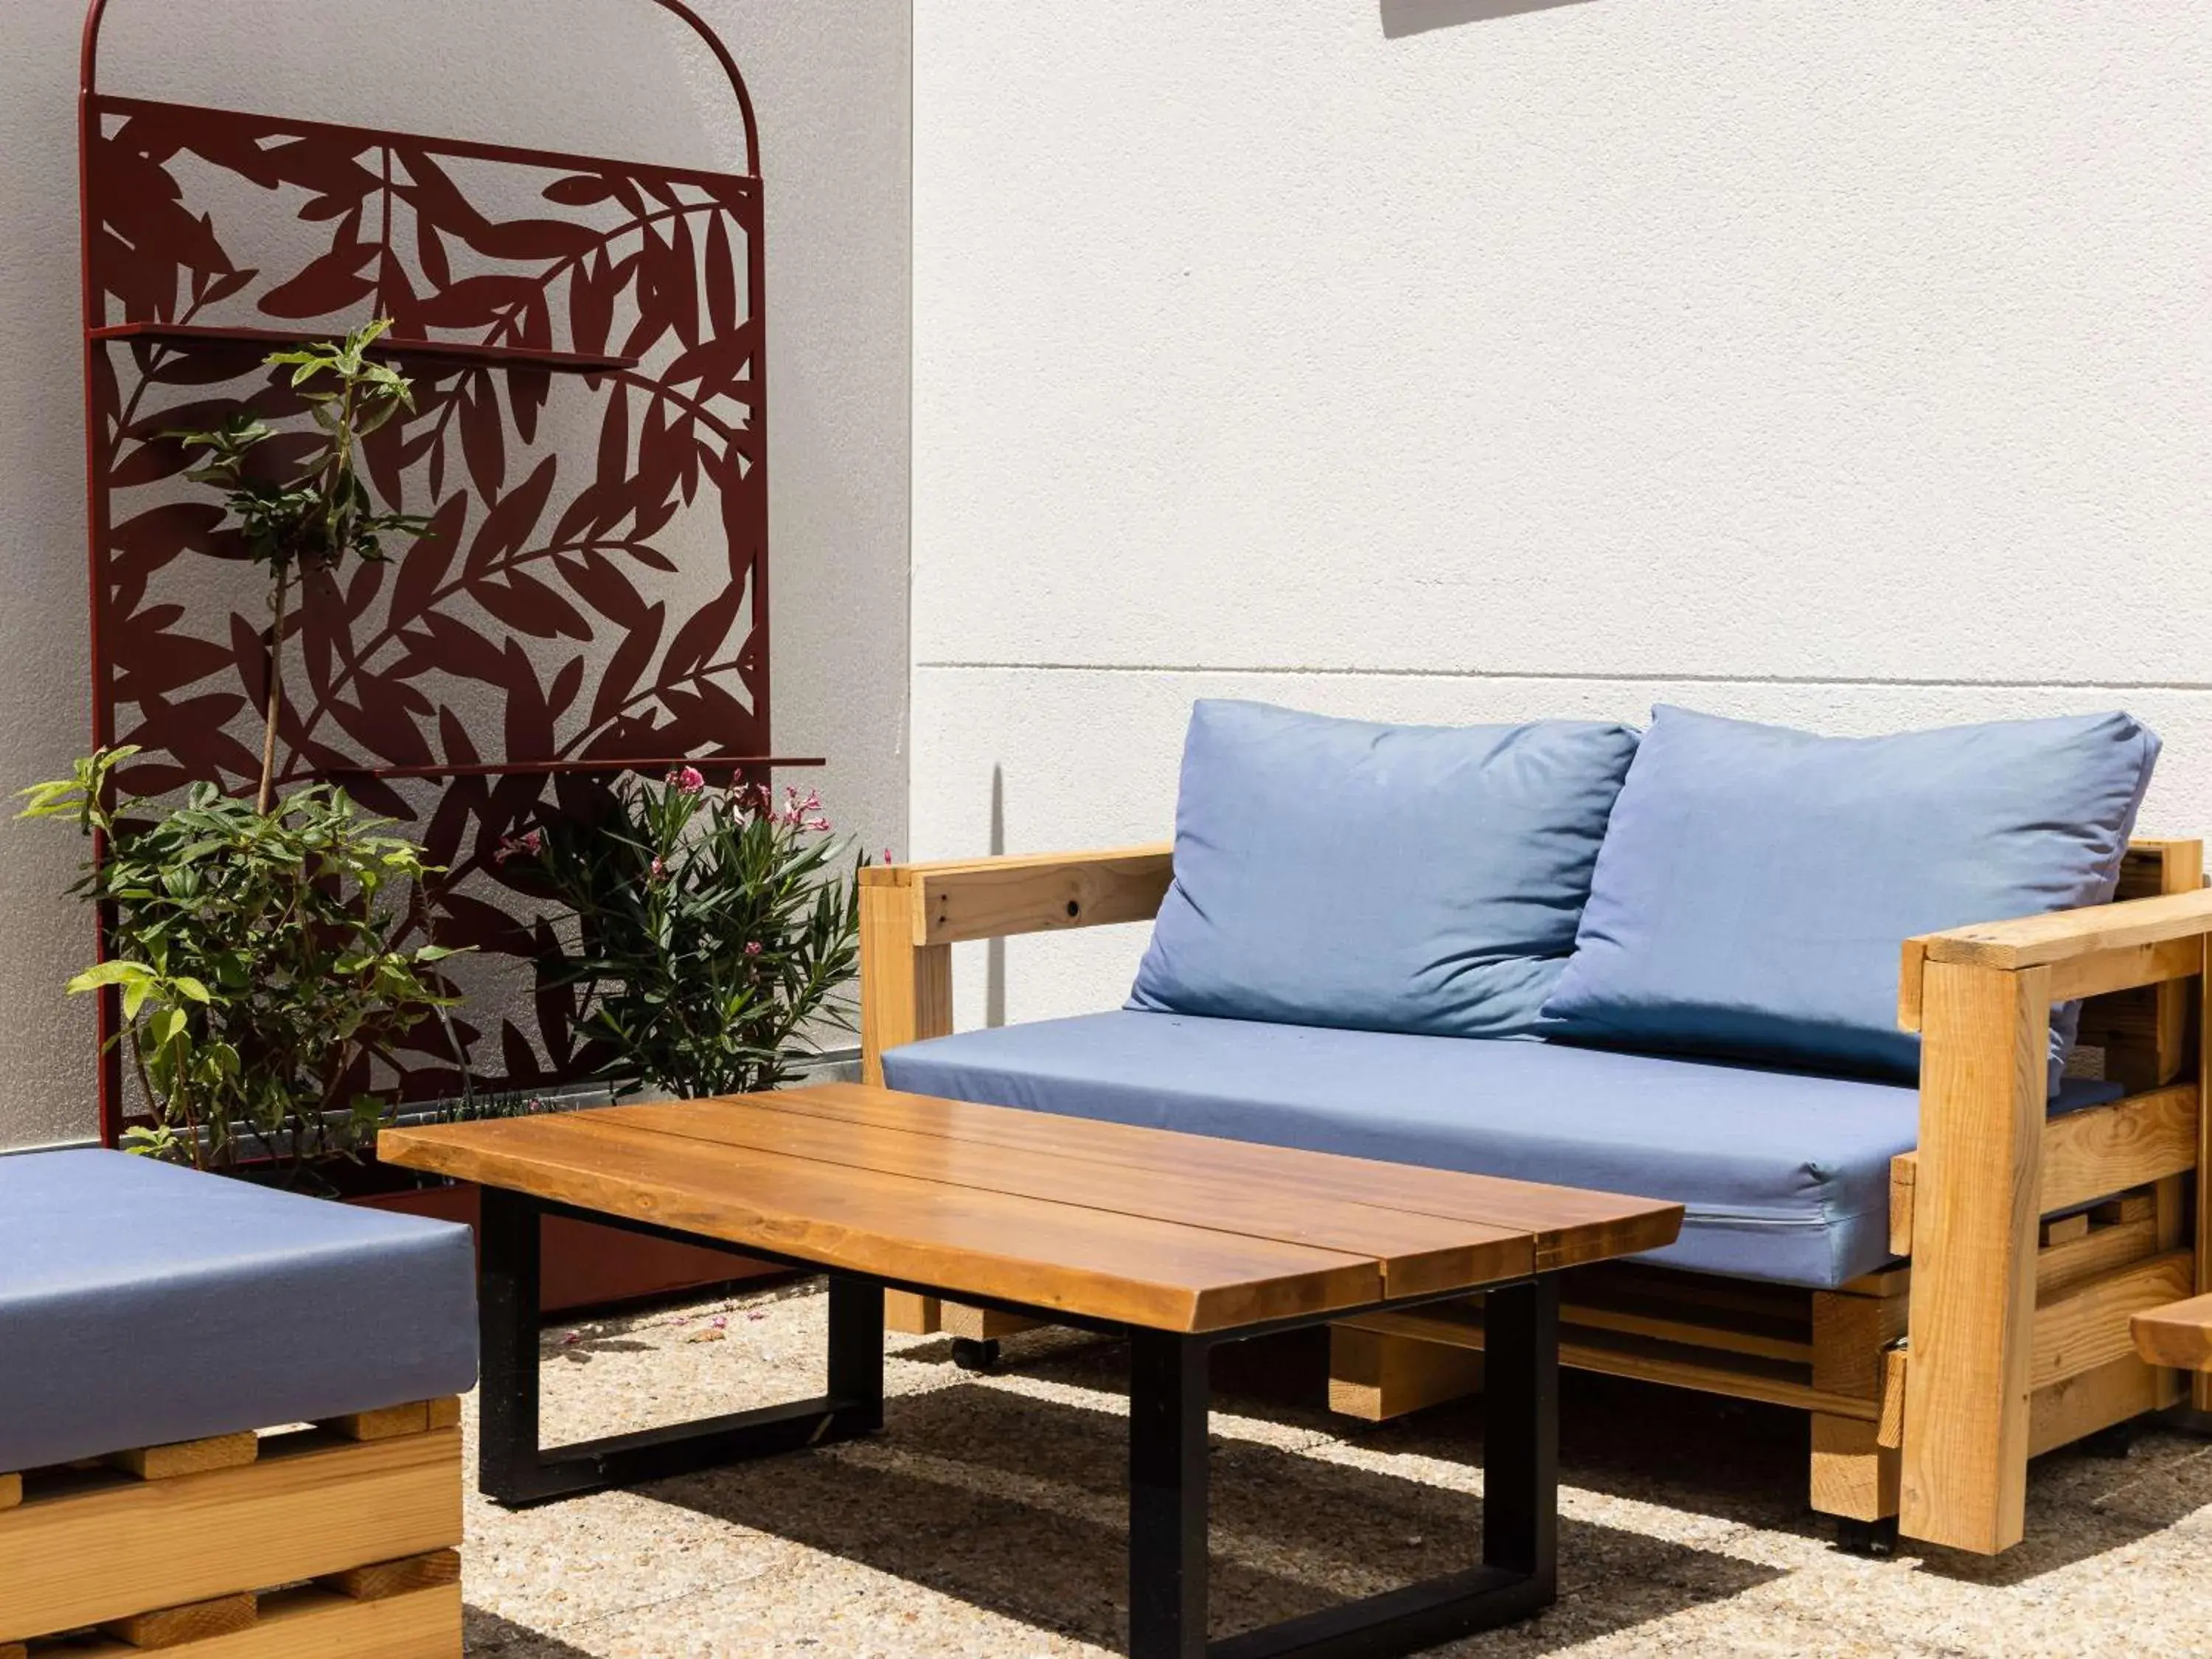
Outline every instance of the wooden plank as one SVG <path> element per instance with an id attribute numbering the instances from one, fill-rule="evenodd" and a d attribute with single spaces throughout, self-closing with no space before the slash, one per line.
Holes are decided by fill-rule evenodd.
<path id="1" fill-rule="evenodd" d="M 2089 1230 L 2091 1218 L 2085 1212 L 2075 1212 L 2069 1215 L 2044 1221 L 2040 1227 L 2039 1242 L 2045 1249 L 2069 1243 L 2086 1236 Z"/>
<path id="2" fill-rule="evenodd" d="M 917 945 L 917 891 L 911 884 L 911 866 L 865 869 L 860 890 L 860 1000 L 863 1076 L 870 1084 L 882 1082 L 882 1054 L 904 1044 L 951 1033 L 952 1027 L 950 946 Z"/>
<path id="3" fill-rule="evenodd" d="M 2077 1236 L 2039 1251 L 2037 1259 L 2037 1291 L 2039 1302 L 2051 1299 L 2081 1284 L 2119 1267 L 2160 1255 L 2159 1225 L 2154 1217 L 2085 1229 Z"/>
<path id="4" fill-rule="evenodd" d="M 0 1510 L 11 1510 L 22 1501 L 22 1484 L 20 1474 L 0 1474 Z"/>
<path id="5" fill-rule="evenodd" d="M 2194 934 L 2125 946 L 2069 958 L 2052 964 L 2051 981 L 2053 1001 L 2066 1001 L 2185 980 L 2197 973 L 2202 952 L 2202 939 Z"/>
<path id="6" fill-rule="evenodd" d="M 1566 1275 L 1562 1287 L 1562 1318 L 1585 1331 L 1605 1331 L 1806 1365 L 1814 1360 L 1814 1337 L 1809 1302 L 1805 1293 L 1772 1286 L 1716 1284 L 1718 1295 L 1706 1301 L 1698 1285 L 1676 1283 L 1687 1276 L 1635 1272 L 1635 1264 L 1623 1264 L 1622 1273 L 1609 1273 L 1601 1265 Z"/>
<path id="7" fill-rule="evenodd" d="M 1061 929 L 1149 920 L 1155 915 L 1172 878 L 1171 846 L 1158 844 L 1085 854 L 994 859 L 975 864 L 908 866 L 911 883 L 920 890 L 918 945 L 940 945 Z"/>
<path id="8" fill-rule="evenodd" d="M 142 1480 L 159 1480 L 250 1463 L 258 1457 L 258 1437 L 250 1431 L 157 1446 L 132 1449 L 111 1454 L 105 1462 Z"/>
<path id="9" fill-rule="evenodd" d="M 260 1597 L 260 1617 L 250 1629 L 207 1640 L 187 1650 L 191 1659 L 462 1659 L 462 1593 L 459 1584 L 423 1590 L 379 1602 L 357 1602 L 320 1588 L 307 1587 L 271 1593 Z M 118 1640 L 71 1644 L 64 1651 L 68 1659 L 126 1659 L 140 1651 Z M 9 1659 L 9 1647 L 0 1644 L 0 1659 Z"/>
<path id="10" fill-rule="evenodd" d="M 381 1407 L 319 1421 L 319 1426 L 349 1440 L 368 1441 L 427 1432 L 430 1427 L 428 1401 L 416 1401 Z"/>
<path id="11" fill-rule="evenodd" d="M 1837 1293 L 1887 1297 L 1909 1294 L 1911 1271 L 1908 1262 L 1858 1277 L 1837 1287 Z"/>
<path id="12" fill-rule="evenodd" d="M 1560 1363 L 1575 1368 L 1753 1401 L 1873 1420 L 1879 1415 L 1879 1403 L 1816 1389 L 1809 1383 L 1808 1367 L 1562 1323 Z M 1480 1351 L 1486 1340 L 1480 1311 L 1456 1302 L 1443 1311 L 1415 1313 L 1381 1312 L 1352 1316 L 1332 1328 L 1345 1327 Z"/>
<path id="13" fill-rule="evenodd" d="M 460 1436 L 450 1430 L 380 1442 L 346 1443 L 313 1431 L 265 1439 L 258 1462 L 159 1482 L 98 1474 L 64 1477 L 0 1517 L 0 1639 L 16 1640 L 127 1616 L 152 1603 L 166 1607 L 208 1599 L 249 1587 L 294 1583 L 368 1560 L 387 1559 L 459 1545 L 462 1537 Z"/>
<path id="14" fill-rule="evenodd" d="M 1809 1356 L 1814 1386 L 1823 1390 L 1870 1399 L 1879 1397 L 1883 1376 L 1885 1351 L 1905 1334 L 1909 1305 L 1907 1297 L 1876 1298 L 1815 1291 L 1812 1297 L 1812 1340 Z"/>
<path id="15" fill-rule="evenodd" d="M 445 1396 L 428 1401 L 428 1427 L 434 1430 L 458 1427 L 461 1421 L 461 1400 L 457 1396 Z"/>
<path id="16" fill-rule="evenodd" d="M 2212 890 L 2198 890 L 1971 926 L 1923 936 L 1928 961 L 2015 971 L 2185 938 L 2199 937 L 2212 930 Z"/>
<path id="17" fill-rule="evenodd" d="M 1730 1278 L 1635 1261 L 1607 1261 L 1576 1268 L 1562 1277 L 1563 1297 L 1582 1306 L 1655 1299 L 1678 1309 L 1684 1319 L 1712 1319 L 1744 1320 L 1746 1328 L 1788 1332 L 1796 1342 L 1809 1343 L 1811 1337 L 1811 1292 L 1799 1286 Z"/>
<path id="18" fill-rule="evenodd" d="M 2196 1168 L 2199 1132 L 2199 1087 L 2192 1081 L 2045 1120 L 2039 1133 L 2042 1183 L 2037 1203 L 2039 1214 L 2068 1212 L 2114 1194 Z M 1916 1213 L 1920 1200 L 1918 1172 L 1924 1151 L 1899 1154 L 1891 1163 L 1889 1249 L 1900 1256 L 1915 1255 Z"/>
<path id="19" fill-rule="evenodd" d="M 2034 1264 L 2047 1085 L 2049 976 L 2040 967 L 2010 974 L 1931 959 L 1924 978 L 1921 1128 L 1905 1429 L 1899 1526 L 1905 1535 L 1988 1555 L 2007 1548 L 2022 1536 L 2027 1453 L 2030 1340 L 2034 1314 Z"/>
<path id="20" fill-rule="evenodd" d="M 258 1601 L 254 1593 L 245 1592 L 103 1621 L 102 1631 L 136 1650 L 169 1649 L 249 1629 L 258 1621 Z"/>
<path id="21" fill-rule="evenodd" d="M 2195 1167 L 2199 1090 L 2191 1082 L 2051 1119 L 2043 1137 L 2044 1182 L 2039 1200 L 2043 1213 L 2067 1210 Z"/>
<path id="22" fill-rule="evenodd" d="M 2105 1079 L 2122 1083 L 2132 1092 L 2163 1086 L 2180 1077 L 2188 1059 L 2197 994 L 2186 982 L 2169 981 L 2090 1000 L 2081 1010 L 2081 1042 L 2103 1049 Z M 2124 859 L 2116 897 L 2128 899 L 2193 891 L 2203 887 L 2203 844 L 2198 840 L 2133 842 Z"/>
<path id="23" fill-rule="evenodd" d="M 2154 1080 L 2160 1086 L 2180 1076 L 2191 1052 L 2197 1018 L 2198 988 L 2185 982 L 2168 982 L 2159 985 L 2152 994 L 2156 1010 L 2153 1030 Z M 2200 840 L 2167 842 L 2160 844 L 2160 891 L 2169 894 L 2198 890 L 2204 887 L 2203 842 Z"/>
<path id="24" fill-rule="evenodd" d="M 904 1291 L 886 1291 L 885 1324 L 887 1330 L 909 1334 L 944 1334 L 957 1338 L 981 1341 L 995 1340 L 1038 1327 L 1040 1322 L 995 1309 L 988 1309 Z"/>
<path id="25" fill-rule="evenodd" d="M 1159 1170 L 1135 1184 L 1120 1167 L 1081 1158 L 951 1139 L 895 1126 L 844 1122 L 779 1110 L 773 1096 L 616 1107 L 594 1115 L 601 1122 L 726 1149 L 776 1154 L 828 1165 L 1207 1229 L 1374 1259 L 1380 1265 L 1387 1297 L 1412 1296 L 1493 1283 L 1533 1269 L 1533 1243 L 1526 1230 L 1436 1217 L 1343 1199 L 1314 1195 L 1288 1205 L 1266 1183 L 1226 1180 L 1200 1171 Z"/>
<path id="26" fill-rule="evenodd" d="M 943 1332 L 955 1338 L 982 1341 L 996 1340 L 1040 1327 L 1041 1322 L 996 1309 L 982 1308 L 952 1301 L 941 1303 L 940 1317 Z"/>
<path id="27" fill-rule="evenodd" d="M 942 1329 L 940 1297 L 898 1290 L 886 1290 L 884 1305 L 884 1322 L 887 1331 L 905 1334 L 923 1335 L 936 1334 Z"/>
<path id="28" fill-rule="evenodd" d="M 2212 1293 L 2172 1302 L 2132 1313 L 2130 1322 L 2133 1346 L 2142 1358 L 2154 1364 L 2192 1371 L 2212 1370 Z"/>
<path id="29" fill-rule="evenodd" d="M 1653 1249 L 1674 1242 L 1680 1231 L 1680 1206 L 1643 1198 L 1400 1164 L 833 1083 L 778 1092 L 773 1097 L 774 1109 L 855 1123 L 886 1124 L 943 1137 L 1110 1164 L 1150 1180 L 1156 1175 L 1199 1173 L 1225 1182 L 1261 1183 L 1289 1203 L 1337 1199 L 1530 1231 L 1538 1270 Z"/>
<path id="30" fill-rule="evenodd" d="M 432 1587 L 460 1583 L 462 1560 L 457 1549 L 443 1549 L 319 1576 L 316 1582 L 355 1601 L 380 1601 Z"/>
<path id="31" fill-rule="evenodd" d="M 1910 1350 L 1901 1346 L 1889 1349 L 1884 1358 L 1884 1377 L 1880 1400 L 1881 1409 L 1877 1422 L 1877 1443 L 1893 1450 L 1903 1445 L 1906 1379 L 1910 1359 Z"/>
<path id="32" fill-rule="evenodd" d="M 2154 1220 L 2156 1212 L 2154 1189 L 2145 1188 L 2119 1195 L 2094 1205 L 2088 1212 L 2094 1223 L 2107 1226 Z"/>
<path id="33" fill-rule="evenodd" d="M 1382 1270 L 1372 1258 L 861 1170 L 623 1127 L 591 1111 L 383 1133 L 379 1158 L 787 1255 L 834 1268 L 1075 1316 L 1187 1332 L 1228 1328 L 1279 1317 L 1365 1305 L 1381 1297 Z"/>
<path id="34" fill-rule="evenodd" d="M 1900 1030 L 1917 1032 L 1922 1029 L 1923 987 L 1926 958 L 1925 939 L 1916 937 L 1905 939 L 1901 945 L 1898 1021 Z"/>
<path id="35" fill-rule="evenodd" d="M 2031 1399 L 2030 1455 L 2039 1455 L 2110 1426 L 2176 1403 L 2186 1392 L 2178 1372 L 2156 1369 L 2130 1353 L 2091 1370 L 2035 1390 Z"/>
<path id="36" fill-rule="evenodd" d="M 2197 1125 L 2194 1170 L 2196 1223 L 2194 1291 L 2212 1293 L 2212 1112 L 2202 1112 Z M 2207 941 L 2205 966 L 2198 981 L 2198 994 L 2192 1011 L 2201 1098 L 2212 1099 L 2212 941 Z M 2198 1371 L 2191 1379 L 2191 1406 L 2197 1413 L 2212 1413 L 2212 1372 Z"/>
<path id="37" fill-rule="evenodd" d="M 2041 1303 L 2034 1316 L 2030 1372 L 2030 1387 L 2041 1387 L 2088 1371 L 2129 1354 L 2135 1347 L 2130 1334 L 2130 1316 L 2172 1303 L 2187 1293 L 2195 1275 L 2193 1251 L 2182 1250 L 2151 1258 L 2074 1286 Z"/>
<path id="38" fill-rule="evenodd" d="M 1877 1422 L 1815 1413 L 1811 1416 L 1811 1507 L 1818 1512 L 1869 1521 L 1881 1519 L 1899 1513 L 1900 1453 L 1879 1443 Z"/>
<path id="39" fill-rule="evenodd" d="M 1329 1410 L 1364 1421 L 1380 1422 L 1481 1391 L 1484 1357 L 1474 1350 L 1338 1324 L 1330 1328 Z"/>

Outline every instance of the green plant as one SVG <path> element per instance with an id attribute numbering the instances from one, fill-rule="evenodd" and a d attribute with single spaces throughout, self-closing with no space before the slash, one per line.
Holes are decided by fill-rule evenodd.
<path id="1" fill-rule="evenodd" d="M 342 344 L 321 343 L 269 356 L 267 365 L 292 367 L 291 386 L 301 392 L 321 437 L 296 475 L 276 481 L 253 476 L 255 453 L 279 433 L 256 415 L 241 410 L 213 430 L 183 430 L 164 434 L 210 456 L 185 477 L 221 489 L 252 560 L 269 568 L 272 583 L 262 763 L 256 804 L 264 815 L 271 810 L 283 690 L 283 646 L 290 592 L 295 571 L 332 569 L 349 554 L 369 562 L 382 561 L 387 535 L 416 539 L 428 532 L 428 520 L 416 514 L 375 511 L 356 464 L 359 441 L 413 404 L 410 383 L 390 367 L 368 360 L 364 352 L 392 325 L 380 319 L 351 332 Z"/>
<path id="2" fill-rule="evenodd" d="M 539 969 L 548 984 L 576 988 L 582 1030 L 606 1052 L 601 1074 L 624 1093 L 650 1086 L 682 1097 L 765 1090 L 783 1083 L 818 1051 L 810 1034 L 854 1026 L 855 1013 L 848 992 L 858 969 L 857 859 L 830 836 L 817 799 L 789 793 L 781 811 L 763 787 L 709 791 L 699 772 L 686 766 L 658 784 L 634 779 L 616 788 L 605 817 L 591 824 L 556 818 L 507 849 L 535 857 L 538 876 L 568 912 L 552 922 L 558 946 Z"/>
<path id="3" fill-rule="evenodd" d="M 294 1175 L 322 1159 L 348 1157 L 383 1118 L 384 1104 L 359 1088 L 370 1060 L 386 1057 L 419 1020 L 456 1000 L 432 971 L 450 950 L 399 942 L 423 916 L 422 878 L 431 872 L 414 843 L 382 832 L 390 821 L 363 815 L 343 793 L 319 785 L 298 790 L 265 813 L 204 783 L 192 787 L 183 805 L 159 812 L 138 799 L 112 802 L 112 772 L 137 751 L 125 746 L 77 762 L 72 777 L 26 789 L 23 817 L 68 817 L 103 843 L 71 892 L 107 908 L 109 958 L 69 981 L 71 994 L 118 988 L 125 1021 L 119 1035 L 155 1122 L 131 1136 L 131 1146 L 213 1168 L 234 1167 L 244 1143 Z"/>

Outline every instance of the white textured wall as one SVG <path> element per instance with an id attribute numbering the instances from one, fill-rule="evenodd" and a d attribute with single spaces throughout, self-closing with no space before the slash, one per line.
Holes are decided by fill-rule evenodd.
<path id="1" fill-rule="evenodd" d="M 822 786 L 834 811 L 874 844 L 903 841 L 906 813 L 906 568 L 909 336 L 909 9 L 905 0 L 693 0 L 738 57 L 758 112 L 766 187 L 775 716 L 778 750 L 832 757 Z M 741 166 L 742 137 L 726 84 L 688 34 L 643 0 L 112 0 L 101 83 L 108 90 L 697 166 Z M 10 0 L 0 9 L 0 550 L 9 580 L 0 616 L 0 789 L 63 773 L 88 741 L 75 161 L 76 50 L 83 0 Z M 0 825 L 0 1147 L 73 1139 L 92 1133 L 94 1084 L 89 1011 L 64 1006 L 59 987 L 89 953 L 86 919 L 60 898 L 79 849 L 58 827 Z"/>
<path id="2" fill-rule="evenodd" d="M 2212 3 L 2119 0 L 2093 7 L 1927 5 L 1924 0 L 1121 0 L 1087 6 L 927 0 L 916 7 L 914 845 L 921 856 L 982 851 L 994 833 L 1013 851 L 1164 836 L 1185 709 L 1195 696 L 1248 695 L 1345 714 L 1451 721 L 1579 714 L 1641 719 L 1655 700 L 1849 732 L 2125 704 L 2167 739 L 2147 829 L 2212 832 Z M 1141 928 L 1010 945 L 1003 1006 L 1015 1018 L 1109 1005 L 1125 993 Z M 981 948 L 960 963 L 963 1023 L 984 1016 Z"/>

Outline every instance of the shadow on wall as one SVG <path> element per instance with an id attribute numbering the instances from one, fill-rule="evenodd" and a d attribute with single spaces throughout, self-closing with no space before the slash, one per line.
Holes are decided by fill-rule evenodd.
<path id="1" fill-rule="evenodd" d="M 1446 27 L 1492 20 L 1572 4 L 1587 3 L 1589 0 L 1379 0 L 1382 33 L 1386 38 L 1395 39 Z"/>

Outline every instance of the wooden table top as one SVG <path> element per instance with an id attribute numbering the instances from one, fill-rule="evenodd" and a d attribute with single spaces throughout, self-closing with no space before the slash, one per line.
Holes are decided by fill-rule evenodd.
<path id="1" fill-rule="evenodd" d="M 1678 1236 L 1682 1206 L 1645 1199 L 1358 1159 L 840 1084 L 757 1094 L 383 1132 L 379 1159 L 908 1285 L 1099 1320 L 1185 1333 L 1217 1331 L 1497 1282 L 1666 1245 Z"/>

